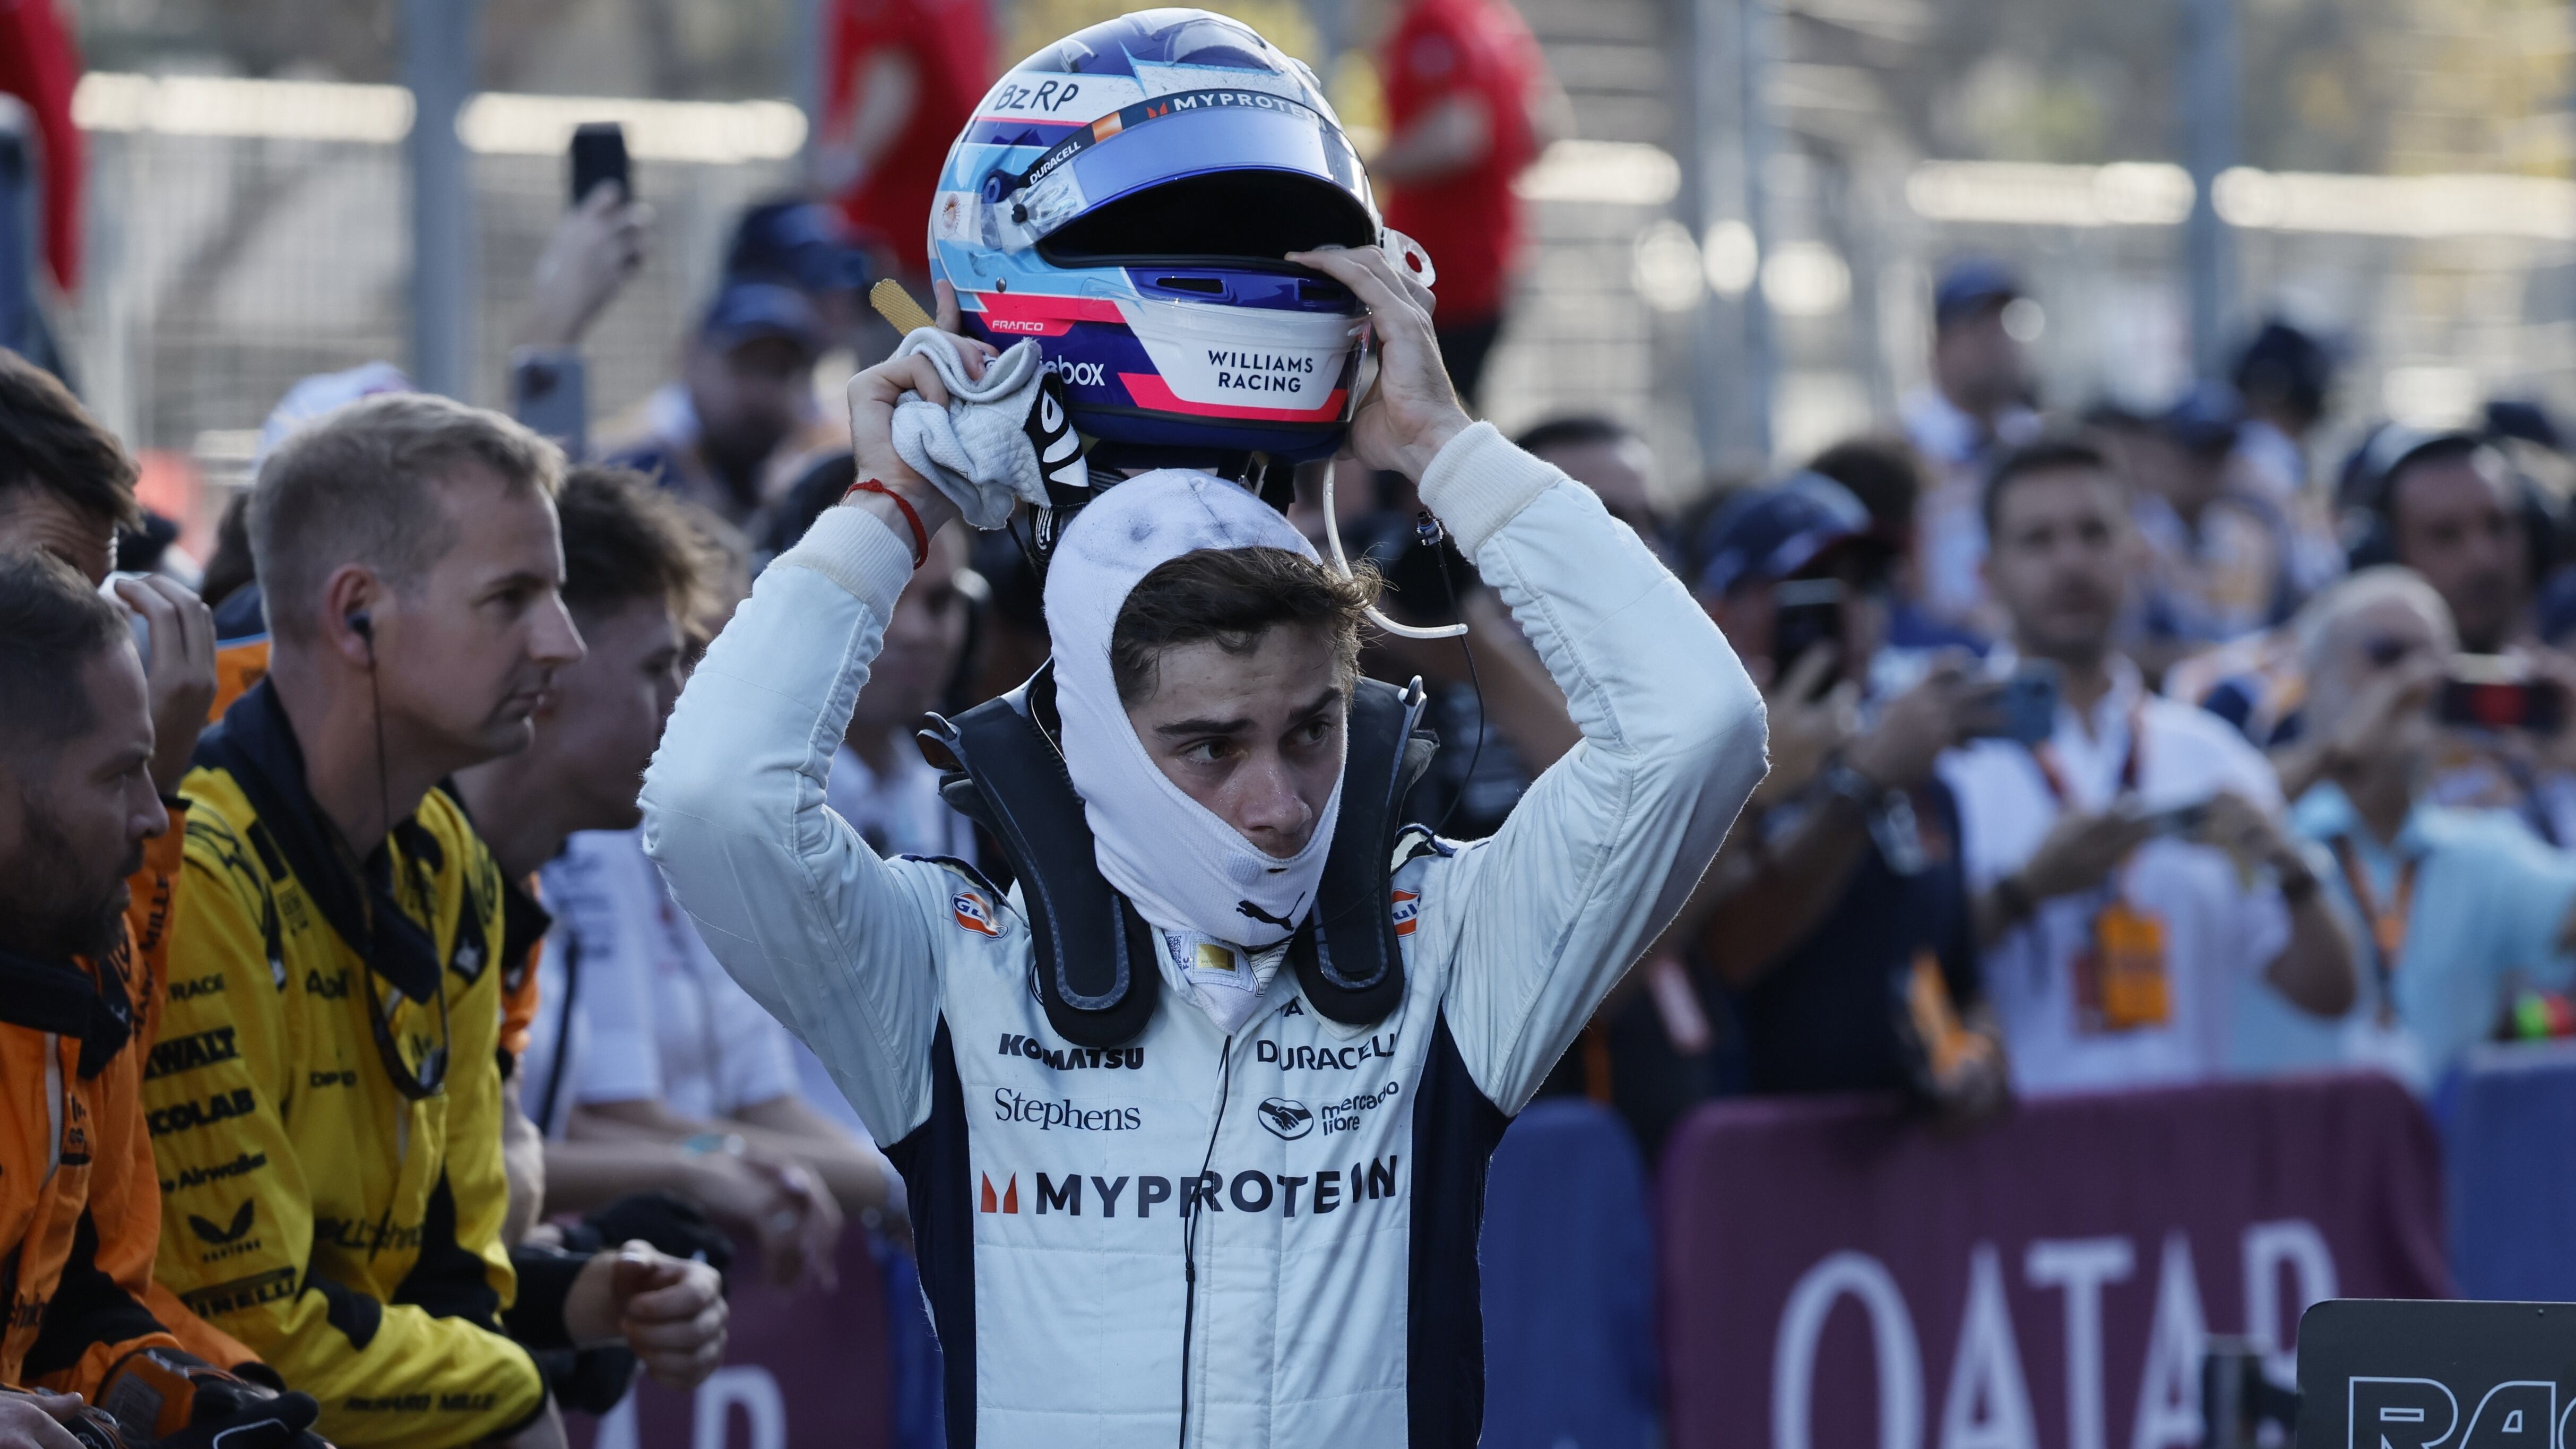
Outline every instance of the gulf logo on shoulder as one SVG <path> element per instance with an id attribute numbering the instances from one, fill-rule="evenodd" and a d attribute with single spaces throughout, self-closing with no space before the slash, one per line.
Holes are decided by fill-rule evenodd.
<path id="1" fill-rule="evenodd" d="M 970 889 L 961 889 L 952 896 L 952 912 L 954 920 L 960 928 L 991 938 L 997 938 L 1001 933 L 990 904 L 980 892 Z"/>
<path id="2" fill-rule="evenodd" d="M 1391 893 L 1391 916 L 1396 934 L 1400 937 L 1410 936 L 1416 929 L 1418 910 L 1418 893 L 1399 889 Z"/>

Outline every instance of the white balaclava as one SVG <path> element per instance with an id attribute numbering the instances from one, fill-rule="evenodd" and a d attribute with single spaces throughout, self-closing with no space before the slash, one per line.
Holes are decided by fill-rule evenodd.
<path id="1" fill-rule="evenodd" d="M 1097 864 L 1110 885 L 1125 895 L 1149 924 L 1259 951 L 1285 941 L 1312 907 L 1337 823 L 1342 791 L 1339 778 L 1307 845 L 1291 859 L 1272 858 L 1167 778 L 1146 751 L 1116 694 L 1109 655 L 1116 617 L 1135 585 L 1156 566 L 1202 549 L 1278 548 L 1317 558 L 1314 548 L 1281 514 L 1239 485 L 1195 471 L 1163 470 L 1118 483 L 1082 509 L 1066 528 L 1048 565 L 1043 608 L 1052 637 L 1064 759 L 1094 837 Z"/>

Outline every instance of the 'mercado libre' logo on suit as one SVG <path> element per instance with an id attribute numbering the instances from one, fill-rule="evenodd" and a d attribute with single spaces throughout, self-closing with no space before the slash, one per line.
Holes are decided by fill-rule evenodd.
<path id="1" fill-rule="evenodd" d="M 1270 1174 L 1258 1171 L 1182 1173 L 1172 1177 L 1152 1175 L 1108 1177 L 1033 1173 L 1033 1191 L 1024 1197 L 1018 1173 L 979 1172 L 979 1212 L 1000 1215 L 1086 1215 L 1108 1218 L 1151 1219 L 1157 1206 L 1166 1205 L 1180 1218 L 1197 1211 L 1320 1217 L 1348 1208 L 1361 1208 L 1397 1198 L 1403 1183 L 1396 1154 L 1302 1175 Z"/>

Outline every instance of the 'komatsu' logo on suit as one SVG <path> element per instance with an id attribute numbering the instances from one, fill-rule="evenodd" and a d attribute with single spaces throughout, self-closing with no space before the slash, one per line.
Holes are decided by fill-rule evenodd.
<path id="1" fill-rule="evenodd" d="M 1046 1047 L 1034 1038 L 1006 1032 L 1001 1035 L 999 1054 L 1008 1057 L 1021 1057 L 1038 1062 L 1053 1070 L 1116 1068 L 1141 1069 L 1145 1049 L 1140 1046 L 1110 1049 L 1071 1047 Z"/>
<path id="2" fill-rule="evenodd" d="M 1316 1217 L 1397 1198 L 1403 1183 L 1396 1154 L 1298 1175 L 1273 1174 L 1249 1170 L 1229 1175 L 1216 1171 L 1114 1177 L 1033 1173 L 1034 1193 L 1025 1211 L 1031 1216 L 1086 1215 L 1106 1218 L 1152 1219 L 1156 1207 L 1168 1205 L 1175 1216 L 1186 1217 L 1197 1211 Z M 1020 1215 L 1024 1212 L 1017 1174 L 978 1172 L 979 1210 L 983 1214 Z"/>

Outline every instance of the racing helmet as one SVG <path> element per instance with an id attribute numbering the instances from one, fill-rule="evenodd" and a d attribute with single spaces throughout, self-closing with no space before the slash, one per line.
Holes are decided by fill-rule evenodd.
<path id="1" fill-rule="evenodd" d="M 1072 428 L 1094 441 L 1094 464 L 1216 467 L 1253 455 L 1291 464 L 1329 456 L 1343 439 L 1353 408 L 1366 311 L 1346 287 L 1283 260 L 1283 253 L 1328 245 L 1385 247 L 1426 286 L 1432 270 L 1420 248 L 1385 230 L 1360 162 L 1311 70 L 1241 23 L 1199 9 L 1143 10 L 1081 30 L 1020 62 L 989 91 L 947 156 L 928 226 L 931 273 L 956 287 L 966 332 L 1002 348 L 1033 337 L 1062 390 Z"/>

